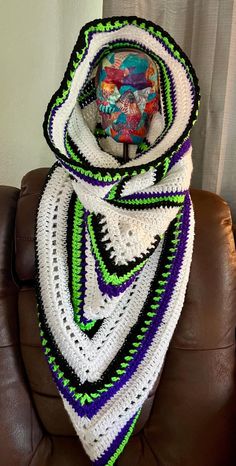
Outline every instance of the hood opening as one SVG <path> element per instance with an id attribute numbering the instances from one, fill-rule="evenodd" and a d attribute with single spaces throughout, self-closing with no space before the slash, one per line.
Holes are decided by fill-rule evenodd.
<path id="1" fill-rule="evenodd" d="M 122 164 L 123 152 L 123 143 L 115 141 L 112 137 L 107 135 L 102 127 L 100 114 L 99 114 L 96 102 L 96 89 L 95 78 L 99 63 L 103 57 L 112 51 L 119 51 L 123 50 L 123 46 L 119 47 L 113 47 L 111 43 L 108 49 L 100 53 L 93 68 L 90 72 L 82 89 L 78 96 L 76 104 L 79 108 L 77 110 L 81 112 L 84 122 L 96 139 L 98 145 L 103 151 L 112 155 L 120 160 Z M 147 147 L 151 147 L 160 136 L 165 126 L 164 114 L 162 112 L 162 105 L 161 101 L 163 90 L 160 89 L 160 94 L 159 111 L 154 114 L 151 120 L 149 129 L 147 135 L 140 144 L 129 144 L 129 159 L 138 158 Z M 142 50 L 142 47 L 134 48 L 133 44 L 130 44 L 130 51 Z M 160 73 L 159 66 L 155 60 L 159 74 Z M 162 84 L 160 81 L 160 88 Z"/>

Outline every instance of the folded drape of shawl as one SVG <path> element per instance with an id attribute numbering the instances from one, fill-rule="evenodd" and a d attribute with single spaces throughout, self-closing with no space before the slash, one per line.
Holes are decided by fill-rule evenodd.
<path id="1" fill-rule="evenodd" d="M 84 448 L 95 466 L 113 465 L 128 441 L 144 403 L 157 378 L 182 309 L 191 266 L 194 235 L 194 212 L 189 191 L 192 169 L 190 131 L 197 117 L 199 102 L 199 86 L 194 70 L 188 58 L 167 32 L 157 25 L 141 18 L 128 16 L 99 19 L 87 23 L 81 30 L 59 89 L 52 98 L 45 113 L 44 128 L 45 138 L 58 159 L 49 172 L 39 203 L 36 227 L 36 254 L 38 315 L 42 348 L 65 407 Z M 107 137 L 100 123 L 96 103 L 95 75 L 99 61 L 108 53 L 125 47 L 141 50 L 150 55 L 157 64 L 160 75 L 161 112 L 153 117 L 147 137 L 141 144 L 130 146 L 130 161 L 122 163 L 122 145 Z"/>

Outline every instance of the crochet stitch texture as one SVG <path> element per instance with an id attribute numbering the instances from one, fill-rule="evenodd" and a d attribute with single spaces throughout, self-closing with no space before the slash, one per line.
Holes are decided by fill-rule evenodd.
<path id="1" fill-rule="evenodd" d="M 53 377 L 75 430 L 92 462 L 96 466 L 113 465 L 129 440 L 144 403 L 158 376 L 182 309 L 191 266 L 194 235 L 194 212 L 189 191 L 192 169 L 190 131 L 197 117 L 200 97 L 198 83 L 194 70 L 188 58 L 167 32 L 152 22 L 133 16 L 98 19 L 87 23 L 81 30 L 59 89 L 49 102 L 44 121 L 44 134 L 57 159 L 49 173 L 39 203 L 36 226 L 36 256 L 38 315 L 42 347 Z M 105 135 L 98 118 L 94 78 L 99 61 L 108 53 L 127 46 L 147 53 L 156 61 L 160 74 L 160 95 L 162 112 L 153 119 L 146 139 L 141 144 L 130 146 L 130 161 L 122 164 L 122 146 Z"/>

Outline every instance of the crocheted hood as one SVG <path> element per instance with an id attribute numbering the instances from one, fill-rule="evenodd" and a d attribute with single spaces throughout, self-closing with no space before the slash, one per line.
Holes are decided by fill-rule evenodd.
<path id="1" fill-rule="evenodd" d="M 194 213 L 189 190 L 192 168 L 190 130 L 197 116 L 199 97 L 197 78 L 188 58 L 167 32 L 152 22 L 132 16 L 99 19 L 88 23 L 82 28 L 60 87 L 49 103 L 44 122 L 45 136 L 57 159 L 50 171 L 39 204 L 36 226 L 36 257 L 38 314 L 42 346 L 54 380 L 75 429 L 93 464 L 97 466 L 113 465 L 127 443 L 144 404 L 160 373 L 166 353 L 182 309 L 191 266 L 194 234 Z M 107 53 L 121 48 L 131 48 L 144 51 L 155 61 L 159 69 L 161 110 L 153 119 L 146 138 L 141 144 L 130 146 L 130 160 L 124 164 L 122 158 L 123 146 L 105 135 L 100 123 L 96 103 L 95 76 L 98 64 Z"/>
<path id="2" fill-rule="evenodd" d="M 166 31 L 151 22 L 135 17 L 115 17 L 95 20 L 88 23 L 82 28 L 72 54 L 63 80 L 59 89 L 54 95 L 49 103 L 44 122 L 44 133 L 49 145 L 62 165 L 76 177 L 81 177 L 91 168 L 93 178 L 98 179 L 105 176 L 107 180 L 117 179 L 124 174 L 129 175 L 141 173 L 147 170 L 158 161 L 167 169 L 168 161 L 168 155 L 173 154 L 188 137 L 190 130 L 196 119 L 199 101 L 199 90 L 196 75 L 188 58 Z M 122 167 L 122 144 L 116 142 L 110 137 L 106 138 L 100 123 L 96 102 L 95 75 L 99 61 L 108 53 L 126 47 L 147 52 L 158 65 L 160 75 L 161 111 L 153 118 L 147 139 L 137 146 L 130 145 L 129 161 Z M 82 153 L 79 158 L 80 149 Z"/>

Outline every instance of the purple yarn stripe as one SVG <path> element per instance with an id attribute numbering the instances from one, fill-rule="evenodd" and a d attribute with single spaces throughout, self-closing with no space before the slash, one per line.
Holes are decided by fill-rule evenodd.
<path id="1" fill-rule="evenodd" d="M 157 331 L 165 313 L 168 304 L 173 292 L 178 276 L 179 271 L 182 263 L 185 251 L 189 229 L 190 221 L 190 196 L 188 192 L 186 196 L 183 209 L 182 228 L 178 250 L 172 268 L 171 275 L 161 301 L 157 315 L 155 316 L 143 342 L 142 347 L 140 347 L 139 352 L 124 375 L 106 392 L 102 394 L 97 400 L 87 405 L 81 406 L 79 402 L 74 399 L 70 393 L 67 387 L 64 387 L 61 380 L 56 378 L 55 373 L 53 373 L 55 381 L 65 397 L 75 410 L 79 416 L 87 416 L 91 419 L 104 405 L 111 397 L 113 397 L 130 378 L 145 355 Z"/>
<path id="2" fill-rule="evenodd" d="M 184 141 L 184 142 L 181 146 L 181 147 L 172 157 L 170 161 L 169 167 L 168 170 L 170 170 L 185 154 L 191 147 L 191 142 L 189 137 L 188 139 Z"/>
<path id="3" fill-rule="evenodd" d="M 49 120 L 49 124 L 48 133 L 51 140 L 52 142 L 52 134 L 53 122 L 56 112 L 58 108 L 59 107 L 54 107 L 51 112 Z"/>
<path id="4" fill-rule="evenodd" d="M 126 290 L 134 281 L 140 272 L 141 269 L 136 272 L 133 276 L 124 283 L 118 286 L 114 285 L 106 284 L 103 280 L 101 273 L 97 264 L 96 262 L 96 269 L 98 281 L 99 288 L 102 293 L 102 294 L 106 294 L 110 297 L 114 297 L 118 296 Z"/>

